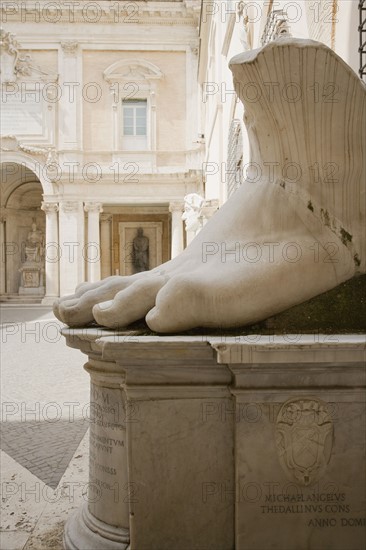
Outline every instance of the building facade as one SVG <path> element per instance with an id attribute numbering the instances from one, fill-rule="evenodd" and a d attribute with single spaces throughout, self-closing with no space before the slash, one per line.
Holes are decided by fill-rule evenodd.
<path id="1" fill-rule="evenodd" d="M 1 188 L 2 300 L 42 298 L 44 303 L 51 303 L 55 297 L 73 292 L 76 285 L 84 281 L 94 281 L 113 274 L 129 274 L 142 269 L 150 269 L 179 253 L 184 247 L 183 208 L 185 195 L 202 192 L 201 161 L 201 145 L 196 136 L 198 38 L 199 4 L 196 0 L 148 2 L 101 2 L 58 3 L 40 2 L 4 2 L 2 8 L 1 55 L 2 67 Z M 148 260 L 139 265 L 140 248 L 145 246 Z"/>
<path id="2" fill-rule="evenodd" d="M 322 42 L 334 50 L 357 73 L 365 79 L 365 65 L 366 15 L 366 2 L 342 0 L 249 0 L 213 2 L 203 0 L 200 21 L 200 50 L 198 76 L 199 94 L 202 106 L 200 132 L 204 136 L 205 148 L 203 166 L 206 194 L 210 198 L 217 198 L 220 205 L 231 196 L 244 177 L 254 182 L 259 175 L 255 166 L 251 163 L 250 149 L 245 126 L 245 112 L 234 91 L 229 63 L 232 57 L 245 51 L 258 48 L 284 35 L 300 38 L 307 38 Z M 313 89 L 314 100 L 331 100 L 335 91 L 330 81 L 328 89 L 322 90 Z M 248 86 L 246 93 L 248 101 L 256 101 L 256 88 Z M 293 89 L 281 91 L 290 95 Z M 277 83 L 272 83 L 273 90 Z"/>

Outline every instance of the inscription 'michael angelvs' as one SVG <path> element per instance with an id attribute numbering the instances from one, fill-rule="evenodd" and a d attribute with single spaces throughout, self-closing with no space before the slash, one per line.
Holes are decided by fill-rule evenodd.
<path id="1" fill-rule="evenodd" d="M 322 475 L 330 459 L 333 440 L 333 424 L 326 404 L 315 398 L 300 398 L 287 400 L 281 408 L 278 415 L 276 425 L 276 445 L 281 465 L 288 478 L 302 485 L 307 486 L 316 482 Z"/>

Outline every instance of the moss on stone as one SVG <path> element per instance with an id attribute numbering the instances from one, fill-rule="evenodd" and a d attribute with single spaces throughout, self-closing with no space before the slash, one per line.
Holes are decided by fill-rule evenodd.
<path id="1" fill-rule="evenodd" d="M 266 326 L 284 332 L 306 332 L 319 331 L 327 333 L 337 333 L 366 332 L 366 275 L 362 275 L 354 278 L 325 293 L 318 296 L 304 303 L 294 307 L 265 321 Z"/>

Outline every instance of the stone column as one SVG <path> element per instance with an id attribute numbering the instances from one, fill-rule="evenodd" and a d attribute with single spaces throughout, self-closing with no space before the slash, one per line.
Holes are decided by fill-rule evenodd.
<path id="1" fill-rule="evenodd" d="M 183 233 L 183 223 L 182 219 L 183 209 L 183 202 L 179 201 L 175 202 L 171 202 L 169 206 L 169 210 L 172 215 L 171 243 L 171 258 L 173 258 L 180 254 L 183 250 L 184 246 Z"/>
<path id="2" fill-rule="evenodd" d="M 86 202 L 83 209 L 88 213 L 88 221 L 87 242 L 85 248 L 85 259 L 87 263 L 87 274 L 88 282 L 95 282 L 100 280 L 101 276 L 100 257 L 101 257 L 100 244 L 99 214 L 103 211 L 101 203 Z"/>
<path id="3" fill-rule="evenodd" d="M 81 201 L 73 200 L 75 201 L 65 201 L 60 203 L 59 218 L 59 228 L 60 252 L 61 256 L 60 261 L 60 295 L 73 294 L 77 285 L 85 280 L 84 241 L 84 213 Z"/>
<path id="4" fill-rule="evenodd" d="M 60 252 L 58 233 L 58 214 L 59 207 L 57 203 L 47 202 L 42 202 L 41 208 L 46 214 L 46 231 L 45 254 L 45 285 L 46 289 L 45 296 L 42 301 L 43 304 L 52 304 L 55 298 L 59 297 L 59 274 Z"/>
<path id="5" fill-rule="evenodd" d="M 112 250 L 111 243 L 111 230 L 112 214 L 102 214 L 100 218 L 101 220 L 101 279 L 112 275 L 112 259 L 111 254 Z"/>
<path id="6" fill-rule="evenodd" d="M 3 295 L 6 293 L 6 264 L 5 260 L 6 256 L 5 252 L 5 217 L 1 216 L 0 221 L 0 294 Z"/>

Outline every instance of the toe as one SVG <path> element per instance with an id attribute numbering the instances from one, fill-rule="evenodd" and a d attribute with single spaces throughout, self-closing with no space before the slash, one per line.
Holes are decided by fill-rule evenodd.
<path id="1" fill-rule="evenodd" d="M 117 293 L 130 285 L 136 280 L 134 276 L 124 277 L 116 276 L 112 276 L 96 283 L 83 283 L 78 286 L 74 295 L 66 296 L 59 299 L 54 305 L 54 313 L 57 318 L 71 327 L 80 327 L 85 326 L 95 321 L 92 312 L 93 307 L 97 304 L 108 300 L 112 300 Z"/>
<path id="2" fill-rule="evenodd" d="M 71 327 L 78 327 L 85 326 L 95 321 L 93 314 L 93 307 L 97 304 L 108 300 L 112 300 L 117 293 L 131 284 L 131 281 L 127 278 L 120 278 L 118 284 L 99 286 L 85 292 L 79 297 L 73 297 L 70 299 L 62 301 L 58 306 L 58 310 L 61 320 Z"/>
<path id="3" fill-rule="evenodd" d="M 60 309 L 60 299 L 58 299 L 54 301 L 53 306 L 53 313 L 58 320 L 62 322 L 64 322 L 61 316 Z"/>
<path id="4" fill-rule="evenodd" d="M 92 307 L 89 302 L 89 298 L 88 295 L 84 295 L 79 298 L 74 298 L 60 302 L 58 307 L 59 315 L 62 321 L 71 327 L 84 326 L 93 322 Z"/>
<path id="5" fill-rule="evenodd" d="M 166 282 L 165 276 L 153 276 L 147 279 L 142 279 L 135 282 L 128 287 L 117 294 L 112 301 L 105 302 L 94 306 L 93 311 L 94 317 L 98 324 L 114 329 L 125 327 L 133 322 L 143 318 L 150 309 L 154 307 L 156 295 Z"/>

